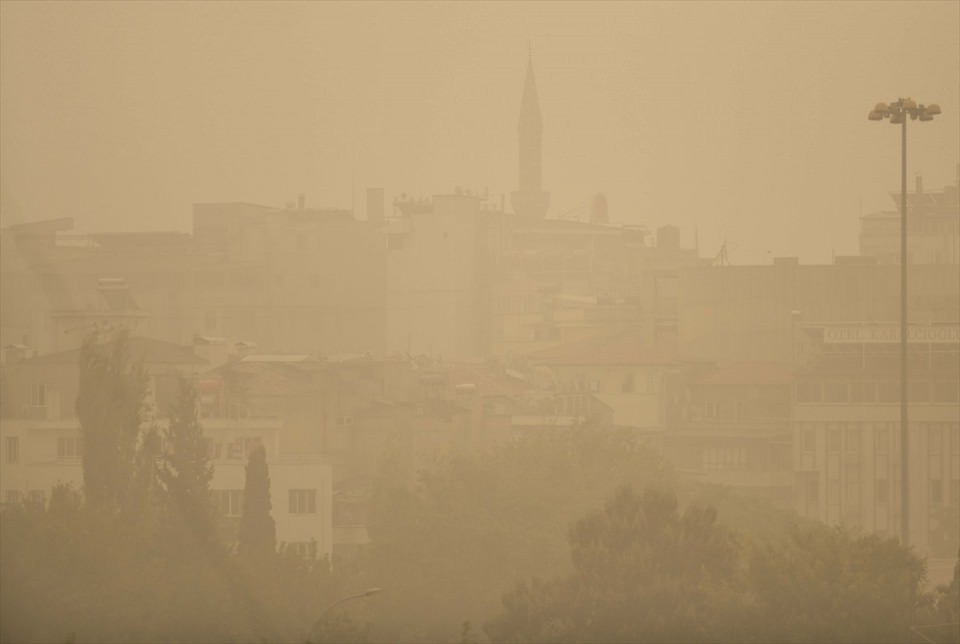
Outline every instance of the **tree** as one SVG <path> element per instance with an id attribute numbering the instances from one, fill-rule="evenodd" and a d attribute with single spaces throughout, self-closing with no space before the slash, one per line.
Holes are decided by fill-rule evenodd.
<path id="1" fill-rule="evenodd" d="M 262 559 L 276 553 L 276 535 L 275 522 L 271 515 L 270 482 L 265 449 L 261 446 L 251 452 L 245 471 L 245 484 L 243 496 L 243 509 L 238 532 L 238 548 L 241 556 L 250 559 Z"/>
<path id="2" fill-rule="evenodd" d="M 86 337 L 80 350 L 79 373 L 79 389 L 76 404 L 76 412 L 81 424 L 84 491 L 87 502 L 97 508 L 112 511 L 129 510 L 138 503 L 134 498 L 138 489 L 138 453 L 144 420 L 148 377 L 141 361 L 133 359 L 130 354 L 129 337 L 126 330 L 117 331 L 104 341 L 105 331 L 99 330 Z"/>
<path id="3" fill-rule="evenodd" d="M 645 485 L 670 479 L 659 457 L 627 433 L 607 428 L 582 427 L 527 434 L 490 452 L 463 453 L 432 463 L 412 485 L 401 458 L 387 459 L 374 486 L 369 509 L 370 544 L 358 556 L 360 587 L 379 586 L 386 591 L 367 607 L 375 625 L 371 637 L 408 641 L 454 641 L 461 636 L 463 622 L 480 623 L 497 610 L 504 588 L 525 577 L 559 574 L 568 567 L 565 533 L 571 522 L 598 505 L 622 484 Z"/>
<path id="4" fill-rule="evenodd" d="M 177 542 L 189 541 L 208 551 L 215 547 L 217 541 L 216 520 L 211 501 L 210 483 L 213 477 L 213 468 L 209 461 L 207 446 L 198 417 L 196 389 L 192 381 L 180 375 L 178 397 L 170 407 L 168 424 L 163 433 L 166 448 L 163 454 L 158 472 L 158 478 L 165 492 L 167 518 L 171 523 L 175 533 L 180 536 Z"/>
<path id="5" fill-rule="evenodd" d="M 601 510 L 574 523 L 569 533 L 574 572 L 567 576 L 544 582 L 522 583 L 503 597 L 505 614 L 485 627 L 492 641 L 660 642 L 731 641 L 731 623 L 739 611 L 737 591 L 742 581 L 738 566 L 738 543 L 732 532 L 717 523 L 714 509 L 691 504 L 681 515 L 676 496 L 671 490 L 651 488 L 639 494 L 624 486 Z"/>
<path id="6" fill-rule="evenodd" d="M 624 488 L 601 511 L 578 521 L 569 532 L 574 573 L 550 580 L 522 583 L 503 597 L 503 613 L 485 628 L 493 641 L 709 642 L 714 641 L 765 642 L 911 642 L 910 626 L 917 618 L 917 607 L 930 604 L 921 587 L 924 576 L 924 563 L 894 539 L 849 534 L 843 530 L 819 525 L 794 527 L 789 540 L 755 546 L 719 523 L 713 507 L 691 504 L 681 514 L 673 492 L 648 490 L 638 495 Z"/>
<path id="7" fill-rule="evenodd" d="M 958 551 L 954 566 L 952 579 L 949 584 L 938 587 L 932 594 L 925 596 L 919 606 L 912 631 L 920 636 L 924 642 L 929 642 L 937 644 L 955 644 L 960 641 L 960 551 Z"/>
<path id="8" fill-rule="evenodd" d="M 746 554 L 749 561 L 749 586 L 755 601 L 756 610 L 749 620 L 757 637 L 763 641 L 841 642 L 899 642 L 911 640 L 910 629 L 918 606 L 924 603 L 923 583 L 925 576 L 925 563 L 895 538 L 851 533 L 841 528 L 819 524 L 795 529 L 790 542 L 775 546 L 763 545 Z"/>

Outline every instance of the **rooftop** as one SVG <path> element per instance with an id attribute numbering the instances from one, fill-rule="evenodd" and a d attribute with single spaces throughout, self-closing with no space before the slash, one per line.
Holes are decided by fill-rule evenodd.
<path id="1" fill-rule="evenodd" d="M 691 384 L 700 385 L 785 385 L 791 383 L 793 379 L 793 371 L 788 367 L 777 363 L 745 362 L 723 365 L 710 371 L 693 380 Z"/>
<path id="2" fill-rule="evenodd" d="M 128 341 L 131 358 L 142 359 L 145 364 L 205 364 L 205 360 L 194 353 L 190 348 L 166 341 L 142 337 L 131 337 Z M 21 364 L 41 365 L 48 364 L 54 365 L 75 364 L 79 362 L 80 348 L 67 351 L 45 354 L 22 362 Z"/>
<path id="3" fill-rule="evenodd" d="M 535 364 L 556 365 L 663 365 L 679 363 L 680 359 L 676 352 L 657 347 L 646 346 L 647 339 L 643 336 L 642 330 L 636 327 L 628 327 L 613 333 L 580 341 L 563 344 L 529 354 L 528 358 Z"/>

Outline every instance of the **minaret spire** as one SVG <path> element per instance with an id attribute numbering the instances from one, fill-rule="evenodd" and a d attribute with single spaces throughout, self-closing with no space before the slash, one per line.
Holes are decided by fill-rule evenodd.
<path id="1" fill-rule="evenodd" d="M 543 191 L 541 182 L 542 178 L 541 153 L 542 123 L 532 57 L 532 50 L 528 42 L 528 60 L 518 122 L 518 189 L 512 195 L 511 201 L 516 214 L 544 217 L 549 203 L 549 194 Z"/>

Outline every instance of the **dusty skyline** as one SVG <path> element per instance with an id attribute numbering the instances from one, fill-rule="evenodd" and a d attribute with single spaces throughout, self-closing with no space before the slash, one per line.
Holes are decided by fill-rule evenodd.
<path id="1" fill-rule="evenodd" d="M 462 186 L 500 196 L 516 189 L 516 127 L 528 48 L 532 51 L 543 118 L 543 185 L 551 194 L 551 218 L 575 209 L 597 192 L 606 193 L 614 222 L 680 226 L 687 243 L 698 229 L 702 255 L 710 256 L 726 237 L 732 263 L 764 262 L 772 255 L 799 255 L 809 263 L 856 252 L 858 215 L 893 207 L 888 193 L 899 188 L 899 134 L 896 128 L 866 121 L 872 104 L 905 96 L 941 105 L 943 116 L 909 130 L 910 187 L 917 172 L 933 191 L 953 182 L 960 155 L 960 2 L 904 3 L 733 3 L 495 4 L 3 3 L 0 25 L 0 137 L 4 224 L 72 215 L 79 231 L 187 229 L 193 201 L 247 201 L 281 206 L 303 192 L 312 205 L 350 207 L 352 185 L 361 217 L 364 187 L 383 186 L 390 201 L 402 192 L 429 195 Z"/>

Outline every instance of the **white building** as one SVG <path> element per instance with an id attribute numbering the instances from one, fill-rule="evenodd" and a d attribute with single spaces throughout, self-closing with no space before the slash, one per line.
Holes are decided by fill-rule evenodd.
<path id="1" fill-rule="evenodd" d="M 77 391 L 79 351 L 75 350 L 9 362 L 4 367 L 2 419 L 0 425 L 0 503 L 47 500 L 54 485 L 69 484 L 79 491 L 83 484 L 81 427 L 74 410 Z M 235 538 L 237 523 L 241 514 L 246 462 L 251 451 L 261 444 L 265 449 L 271 482 L 272 515 L 276 523 L 278 545 L 288 545 L 307 556 L 321 556 L 333 554 L 332 508 L 333 469 L 328 459 L 320 454 L 294 455 L 283 452 L 284 421 L 279 416 L 240 418 L 200 418 L 214 471 L 211 487 L 227 540 Z M 149 375 L 152 407 L 162 416 L 174 396 L 177 373 L 191 374 L 203 367 L 205 362 L 188 349 L 174 344 L 142 338 L 130 338 L 131 356 L 142 357 Z M 155 421 L 161 428 L 167 420 L 159 418 Z"/>
<path id="2" fill-rule="evenodd" d="M 802 516 L 893 536 L 899 535 L 903 504 L 901 496 L 900 367 L 899 329 L 896 324 L 805 325 L 800 332 L 802 362 L 798 369 L 793 413 L 795 490 L 796 509 Z M 953 323 L 910 326 L 909 376 L 908 491 L 909 543 L 925 556 L 954 558 L 960 539 L 960 327 Z"/>

